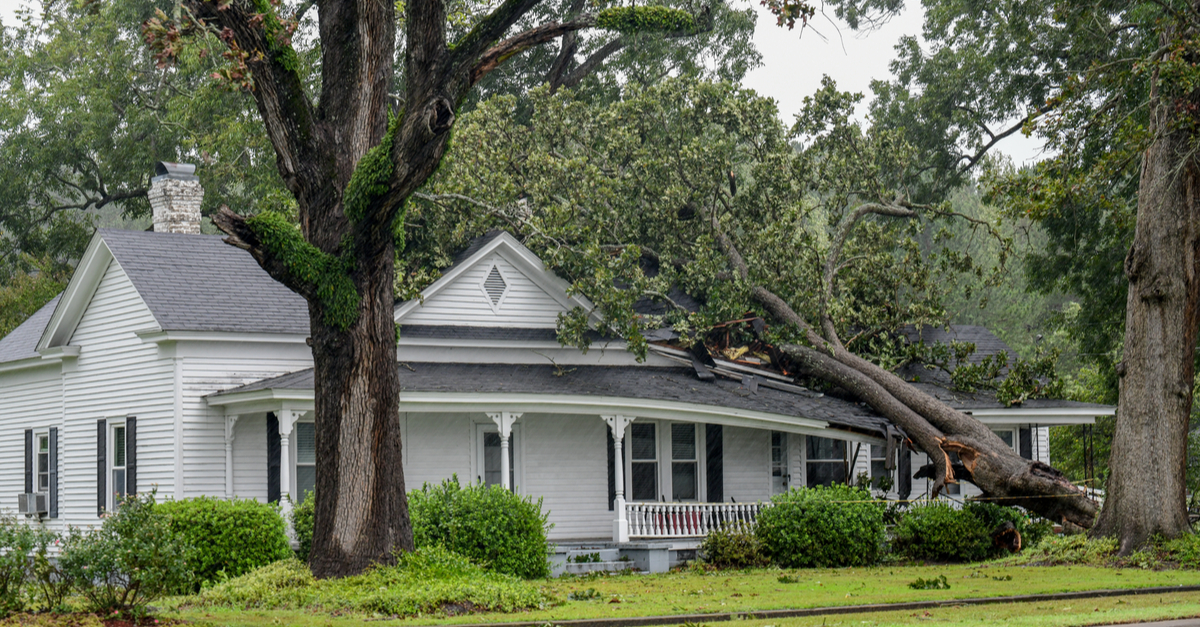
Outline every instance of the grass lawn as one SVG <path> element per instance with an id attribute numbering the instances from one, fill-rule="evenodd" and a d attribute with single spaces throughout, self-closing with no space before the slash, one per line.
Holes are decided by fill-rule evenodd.
<path id="1" fill-rule="evenodd" d="M 1158 571 L 1077 566 L 1025 567 L 995 565 L 957 565 L 795 570 L 789 571 L 771 569 L 736 572 L 681 572 L 658 575 L 631 575 L 565 578 L 540 583 L 544 590 L 563 604 L 535 611 L 478 614 L 450 617 L 442 615 L 378 621 L 377 625 L 414 625 L 521 621 L 549 621 L 588 618 L 745 611 L 1015 595 L 1088 590 L 1200 584 L 1200 572 L 1184 570 Z M 1006 617 L 1032 625 L 1082 625 L 1142 618 L 1200 616 L 1200 593 L 1173 594 L 1115 599 L 1079 600 L 1062 603 L 1019 604 L 940 609 L 917 612 L 884 613 L 770 621 L 743 621 L 746 627 L 770 624 L 776 627 L 817 624 L 872 625 L 936 622 L 985 624 Z M 169 615 L 202 624 L 241 626 L 287 625 L 331 627 L 361 623 L 364 614 L 332 615 L 328 612 L 187 608 Z M 949 590 L 913 590 L 907 585 L 918 578 L 928 579 L 946 575 Z"/>

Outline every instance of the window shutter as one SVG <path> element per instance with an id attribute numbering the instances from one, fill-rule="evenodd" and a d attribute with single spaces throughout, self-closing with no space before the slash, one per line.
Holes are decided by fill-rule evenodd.
<path id="1" fill-rule="evenodd" d="M 606 427 L 605 430 L 607 436 L 606 439 L 608 483 L 608 508 L 610 512 L 614 510 L 616 494 L 615 471 L 615 452 L 614 448 L 615 444 L 611 428 Z"/>
<path id="2" fill-rule="evenodd" d="M 723 485 L 723 426 L 718 424 L 708 424 L 705 429 L 706 453 L 706 484 L 707 490 L 706 501 L 715 503 L 724 502 Z"/>
<path id="3" fill-rule="evenodd" d="M 137 420 L 135 416 L 130 416 L 126 418 L 126 439 L 125 443 L 126 453 L 126 479 L 125 494 L 130 495 L 137 494 L 136 426 Z"/>
<path id="4" fill-rule="evenodd" d="M 55 427 L 50 427 L 48 435 L 49 441 L 48 461 L 49 487 L 48 502 L 49 518 L 58 518 L 58 429 Z"/>
<path id="5" fill-rule="evenodd" d="M 99 419 L 97 422 L 97 493 L 98 516 L 103 516 L 107 503 L 107 488 L 106 481 L 107 471 L 106 448 L 106 419 Z"/>
<path id="6" fill-rule="evenodd" d="M 278 503 L 281 497 L 280 488 L 281 445 L 278 419 L 275 413 L 268 413 L 266 421 L 267 427 L 267 487 L 268 501 L 272 503 Z"/>
<path id="7" fill-rule="evenodd" d="M 30 428 L 24 431 L 25 474 L 25 478 L 24 491 L 31 494 L 34 490 L 34 463 L 33 432 Z"/>
<path id="8" fill-rule="evenodd" d="M 912 452 L 906 440 L 900 447 L 897 452 L 897 499 L 902 501 L 908 499 L 912 490 L 912 471 L 911 464 Z"/>
<path id="9" fill-rule="evenodd" d="M 1032 444 L 1032 431 L 1029 427 L 1019 428 L 1019 452 L 1020 456 L 1026 459 L 1033 459 Z"/>

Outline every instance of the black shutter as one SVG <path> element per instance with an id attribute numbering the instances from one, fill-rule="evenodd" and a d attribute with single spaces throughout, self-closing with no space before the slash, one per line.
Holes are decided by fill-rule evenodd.
<path id="1" fill-rule="evenodd" d="M 1032 432 L 1030 428 L 1027 427 L 1019 429 L 1019 452 L 1020 456 L 1026 459 L 1033 459 L 1032 442 Z"/>
<path id="2" fill-rule="evenodd" d="M 273 413 L 268 413 L 266 421 L 267 427 L 267 483 L 268 501 L 272 503 L 279 503 L 281 496 L 280 482 L 281 450 L 281 444 L 278 417 Z"/>
<path id="3" fill-rule="evenodd" d="M 608 507 L 609 511 L 613 511 L 615 506 L 616 491 L 615 472 L 615 443 L 611 429 L 606 427 L 607 460 L 608 486 Z"/>
<path id="4" fill-rule="evenodd" d="M 136 445 L 136 417 L 130 416 L 126 418 L 125 435 L 126 439 L 125 443 L 126 453 L 126 476 L 125 494 L 132 495 L 137 493 L 137 468 Z"/>
<path id="5" fill-rule="evenodd" d="M 102 516 L 105 512 L 107 503 L 107 488 L 106 481 L 107 471 L 106 448 L 106 419 L 99 419 L 97 423 L 97 494 L 98 516 Z"/>
<path id="6" fill-rule="evenodd" d="M 50 427 L 48 435 L 49 442 L 48 461 L 48 491 L 48 502 L 49 518 L 58 518 L 58 429 L 55 427 Z"/>
<path id="7" fill-rule="evenodd" d="M 708 424 L 705 431 L 706 451 L 706 485 L 707 489 L 706 500 L 712 503 L 724 502 L 723 485 L 723 426 L 718 424 Z"/>
<path id="8" fill-rule="evenodd" d="M 25 474 L 24 478 L 25 480 L 24 491 L 31 494 L 34 490 L 34 463 L 33 432 L 30 428 L 24 431 Z"/>
<path id="9" fill-rule="evenodd" d="M 899 448 L 897 452 L 897 499 L 901 501 L 908 499 L 912 490 L 912 463 L 911 465 L 912 451 L 905 441 Z"/>

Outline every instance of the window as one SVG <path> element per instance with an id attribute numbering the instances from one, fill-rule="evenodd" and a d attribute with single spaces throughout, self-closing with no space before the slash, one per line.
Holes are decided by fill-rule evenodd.
<path id="1" fill-rule="evenodd" d="M 884 490 L 890 489 L 892 482 L 891 473 L 886 467 L 887 462 L 886 455 L 887 450 L 885 445 L 871 445 L 870 449 L 871 459 L 871 484 L 875 489 Z"/>
<path id="2" fill-rule="evenodd" d="M 480 424 L 477 428 L 479 447 L 477 458 L 477 465 L 479 472 L 476 479 L 486 485 L 503 485 L 501 471 L 501 438 L 497 427 L 493 424 Z M 519 466 L 519 449 L 518 445 L 520 425 L 513 425 L 510 436 L 509 449 L 509 484 L 515 492 L 520 483 L 518 470 Z"/>
<path id="3" fill-rule="evenodd" d="M 49 493 L 50 475 L 50 440 L 48 432 L 35 435 L 36 457 L 36 464 L 35 468 L 36 476 L 36 483 L 35 492 Z"/>
<path id="4" fill-rule="evenodd" d="M 111 496 L 110 511 L 114 510 L 123 498 L 127 495 L 126 482 L 127 460 L 126 435 L 126 426 L 123 422 L 111 425 L 111 446 L 109 451 L 111 484 L 109 492 Z"/>
<path id="5" fill-rule="evenodd" d="M 846 482 L 846 442 L 829 438 L 807 436 L 806 464 L 807 486 L 812 487 L 820 485 L 825 486 Z"/>
<path id="6" fill-rule="evenodd" d="M 315 489 L 315 424 L 311 422 L 297 422 L 296 427 L 296 497 L 298 502 L 302 503 L 309 492 Z"/>
<path id="7" fill-rule="evenodd" d="M 1014 439 L 1012 430 L 993 430 L 994 433 L 1011 448 L 1015 447 L 1014 446 Z"/>
<path id="8" fill-rule="evenodd" d="M 672 487 L 671 498 L 676 501 L 698 501 L 698 462 L 696 425 L 691 423 L 670 424 L 672 438 L 671 447 L 672 469 Z"/>
<path id="9" fill-rule="evenodd" d="M 772 494 L 779 494 L 787 491 L 789 478 L 787 459 L 787 434 L 780 432 L 771 432 L 771 470 Z"/>
<path id="10" fill-rule="evenodd" d="M 629 426 L 630 437 L 631 497 L 633 501 L 654 501 L 659 499 L 658 482 L 658 466 L 657 425 L 653 423 L 641 423 L 635 422 Z"/>

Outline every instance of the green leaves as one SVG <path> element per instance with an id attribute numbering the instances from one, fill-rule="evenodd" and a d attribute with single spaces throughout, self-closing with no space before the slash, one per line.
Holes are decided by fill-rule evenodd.
<path id="1" fill-rule="evenodd" d="M 634 6 L 630 7 L 613 7 L 598 12 L 596 23 L 597 28 L 629 34 L 659 32 L 689 32 L 696 28 L 695 20 L 691 15 L 683 11 L 662 6 Z"/>
<path id="2" fill-rule="evenodd" d="M 155 507 L 168 518 L 170 529 L 193 549 L 187 557 L 197 583 L 215 582 L 223 578 L 235 577 L 276 561 L 292 557 L 284 521 L 275 506 L 248 499 L 229 500 L 206 497 L 197 497 L 176 501 L 167 501 Z"/>
<path id="3" fill-rule="evenodd" d="M 873 499 L 868 490 L 836 484 L 832 486 L 794 489 L 772 498 L 772 506 L 762 509 L 756 523 L 756 534 L 773 562 L 784 568 L 860 566 L 873 565 L 879 561 L 886 538 L 884 520 L 885 503 Z"/>

